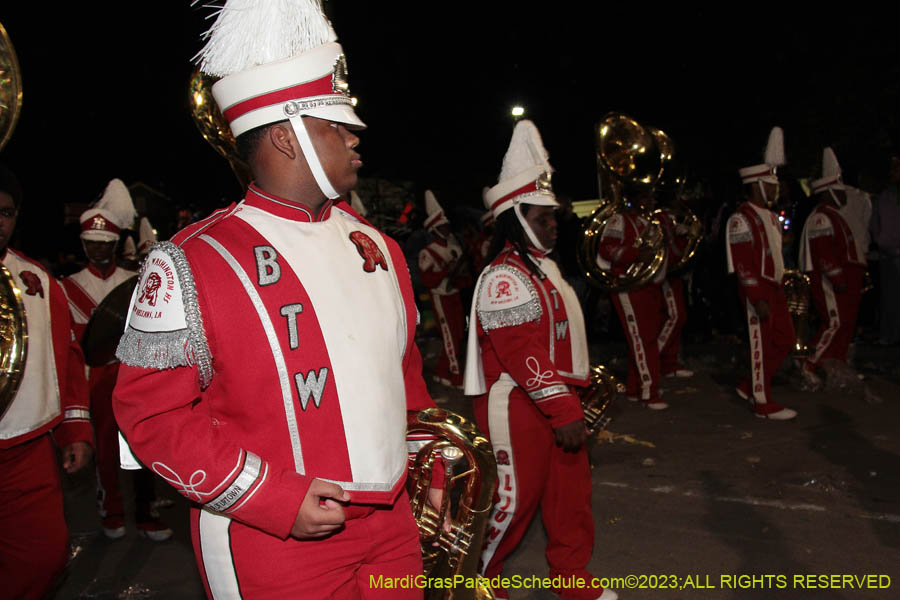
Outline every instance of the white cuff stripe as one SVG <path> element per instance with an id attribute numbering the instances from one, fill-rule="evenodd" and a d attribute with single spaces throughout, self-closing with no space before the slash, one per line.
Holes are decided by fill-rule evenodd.
<path id="1" fill-rule="evenodd" d="M 262 465 L 261 459 L 256 455 L 248 451 L 247 453 L 243 469 L 231 485 L 226 488 L 219 496 L 206 504 L 207 507 L 218 512 L 224 512 L 237 503 L 241 498 L 253 485 L 259 477 Z"/>
<path id="2" fill-rule="evenodd" d="M 532 400 L 542 400 L 554 395 L 563 394 L 568 393 L 568 387 L 563 384 L 558 384 L 530 392 L 527 393 Z"/>
<path id="3" fill-rule="evenodd" d="M 89 410 L 83 409 L 67 409 L 64 414 L 64 420 L 73 420 L 77 419 L 90 420 L 90 414 Z"/>

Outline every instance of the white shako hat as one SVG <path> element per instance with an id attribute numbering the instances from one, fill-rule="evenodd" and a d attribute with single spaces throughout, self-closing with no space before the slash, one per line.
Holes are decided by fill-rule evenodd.
<path id="1" fill-rule="evenodd" d="M 107 185 L 100 199 L 94 206 L 83 213 L 80 218 L 81 230 L 80 237 L 85 240 L 96 241 L 118 241 L 121 230 L 130 228 L 138 215 L 128 189 L 122 180 L 114 178 Z"/>
<path id="2" fill-rule="evenodd" d="M 743 183 L 746 184 L 757 182 L 778 184 L 777 167 L 782 166 L 786 163 L 784 148 L 784 139 L 783 130 L 777 126 L 771 129 L 764 155 L 764 163 L 739 169 L 739 173 Z"/>
<path id="3" fill-rule="evenodd" d="M 501 172 L 497 184 L 484 193 L 485 206 L 491 211 L 495 218 L 510 208 L 521 203 L 551 206 L 558 206 L 550 182 L 551 174 L 553 170 L 548 160 L 549 156 L 543 145 L 540 134 L 533 122 L 529 120 L 520 120 L 515 126 L 509 147 L 504 157 Z"/>
<path id="4" fill-rule="evenodd" d="M 334 200 L 339 196 L 325 174 L 302 120 L 302 116 L 311 116 L 343 124 L 353 130 L 367 127 L 354 112 L 347 82 L 347 65 L 341 46 L 335 42 L 337 36 L 322 10 L 320 0 L 228 0 L 218 9 L 216 21 L 204 36 L 207 42 L 197 56 L 202 73 L 221 78 L 212 86 L 212 94 L 236 137 L 251 129 L 285 120 L 290 121 L 318 186 L 327 197 Z"/>
<path id="5" fill-rule="evenodd" d="M 450 224 L 441 206 L 438 202 L 434 194 L 431 190 L 425 190 L 425 203 L 426 217 L 424 223 L 424 227 L 430 231 L 435 229 L 441 225 Z"/>
<path id="6" fill-rule="evenodd" d="M 359 196 L 355 191 L 351 190 L 349 196 L 350 194 L 350 204 L 352 209 L 358 214 L 363 217 L 365 217 L 368 215 L 368 211 Z"/>
<path id="7" fill-rule="evenodd" d="M 80 239 L 88 241 L 117 242 L 120 238 L 121 229 L 115 222 L 115 217 L 111 210 L 93 207 L 83 212 L 80 218 Z"/>
<path id="8" fill-rule="evenodd" d="M 811 182 L 813 194 L 817 194 L 830 189 L 841 190 L 845 190 L 842 178 L 842 172 L 834 152 L 831 147 L 826 147 L 823 152 L 822 173 L 822 177 Z"/>
<path id="9" fill-rule="evenodd" d="M 481 215 L 480 220 L 482 226 L 488 226 L 492 224 L 495 220 L 492 210 L 491 212 L 490 204 L 487 197 L 487 194 L 490 189 L 490 186 L 484 186 L 482 193 L 482 197 L 483 201 L 486 211 Z"/>
<path id="10" fill-rule="evenodd" d="M 138 235 L 139 241 L 137 251 L 138 255 L 142 256 L 147 254 L 149 251 L 151 246 L 158 241 L 156 233 L 147 217 L 142 217 L 140 220 Z"/>

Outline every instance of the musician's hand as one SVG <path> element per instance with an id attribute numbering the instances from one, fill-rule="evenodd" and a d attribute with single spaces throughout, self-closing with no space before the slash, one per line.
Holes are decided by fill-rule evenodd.
<path id="1" fill-rule="evenodd" d="M 340 502 L 346 502 L 350 501 L 350 495 L 338 485 L 317 479 L 313 479 L 308 489 L 297 515 L 290 535 L 298 539 L 308 539 L 322 537 L 334 532 L 342 527 L 345 520 L 344 510 Z"/>
<path id="2" fill-rule="evenodd" d="M 440 513 L 441 506 L 444 491 L 443 488 L 430 488 L 428 492 L 428 503 L 436 512 Z M 443 517 L 443 524 L 442 528 L 444 531 L 449 533 L 451 531 L 450 512 L 449 502 Z M 431 545 L 438 546 L 438 542 L 435 542 Z"/>
<path id="3" fill-rule="evenodd" d="M 91 445 L 83 441 L 78 441 L 68 445 L 62 451 L 62 467 L 68 473 L 74 473 L 87 465 L 93 453 Z"/>
<path id="4" fill-rule="evenodd" d="M 578 450 L 587 440 L 587 431 L 583 419 L 564 425 L 554 430 L 556 443 L 566 451 L 571 452 Z"/>
<path id="5" fill-rule="evenodd" d="M 770 314 L 770 310 L 768 302 L 765 300 L 759 300 L 753 304 L 753 305 L 757 313 L 758 318 L 762 321 L 768 321 Z"/>

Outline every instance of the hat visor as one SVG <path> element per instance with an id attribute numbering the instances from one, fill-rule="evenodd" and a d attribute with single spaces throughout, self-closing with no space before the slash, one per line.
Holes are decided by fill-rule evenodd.
<path id="1" fill-rule="evenodd" d="M 319 107 L 303 112 L 304 116 L 310 116 L 326 120 L 343 124 L 349 129 L 354 130 L 359 130 L 366 129 L 367 125 L 359 119 L 352 107 L 345 104 L 335 104 L 337 105 Z"/>
<path id="2" fill-rule="evenodd" d="M 98 230 L 88 230 L 80 233 L 80 239 L 88 241 L 111 242 L 119 241 L 119 234 L 111 232 Z"/>

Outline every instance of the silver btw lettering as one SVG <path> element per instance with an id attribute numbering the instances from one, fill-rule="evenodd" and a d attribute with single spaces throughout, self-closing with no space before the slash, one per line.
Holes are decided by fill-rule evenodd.
<path id="1" fill-rule="evenodd" d="M 258 285 L 261 287 L 273 284 L 279 281 L 281 274 L 281 269 L 277 260 L 278 256 L 274 248 L 270 246 L 255 246 L 254 251 L 256 261 L 258 277 Z"/>

